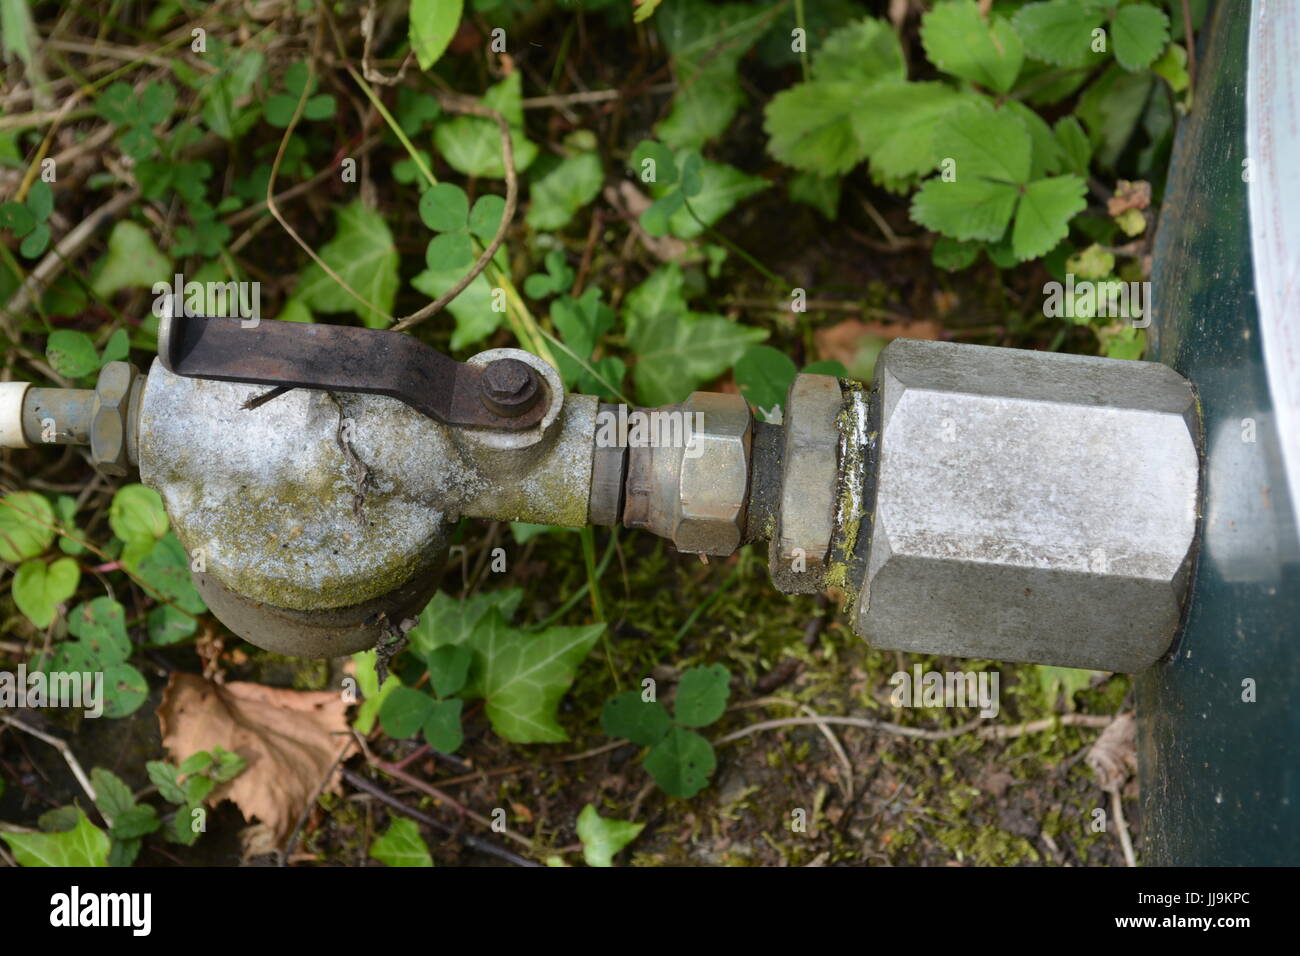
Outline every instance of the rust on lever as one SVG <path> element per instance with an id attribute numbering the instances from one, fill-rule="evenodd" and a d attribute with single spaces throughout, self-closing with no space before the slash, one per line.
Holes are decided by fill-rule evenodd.
<path id="1" fill-rule="evenodd" d="M 531 376 L 512 405 L 500 402 L 499 373 L 487 375 L 500 362 L 479 366 L 460 363 L 409 335 L 392 331 L 264 319 L 246 327 L 240 318 L 181 316 L 163 319 L 159 335 L 159 355 L 164 368 L 177 375 L 288 388 L 302 388 L 380 394 L 396 398 L 426 415 L 446 425 L 520 431 L 537 424 L 546 412 L 545 387 L 534 369 L 512 359 L 508 377 Z"/>

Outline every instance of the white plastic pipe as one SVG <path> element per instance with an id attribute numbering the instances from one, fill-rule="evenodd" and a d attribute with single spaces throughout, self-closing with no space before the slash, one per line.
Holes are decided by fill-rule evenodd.
<path id="1" fill-rule="evenodd" d="M 31 383 L 21 382 L 0 382 L 0 447 L 11 448 L 27 448 L 29 444 L 24 435 L 22 424 L 24 399 Z"/>

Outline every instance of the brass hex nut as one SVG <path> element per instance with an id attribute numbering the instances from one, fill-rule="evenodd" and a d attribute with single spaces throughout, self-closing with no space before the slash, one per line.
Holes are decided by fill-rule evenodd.
<path id="1" fill-rule="evenodd" d="M 138 373 L 129 362 L 114 361 L 105 364 L 101 370 L 95 389 L 95 398 L 90 430 L 91 463 L 104 474 L 115 477 L 122 477 L 128 473 L 130 465 L 127 439 L 129 427 L 128 419 L 133 388 Z"/>
<path id="2" fill-rule="evenodd" d="M 677 492 L 678 515 L 671 537 L 678 551 L 714 555 L 729 555 L 741 544 L 749 484 L 752 435 L 752 418 L 747 400 L 739 395 L 695 392 L 680 406 L 690 426 L 691 441 L 681 455 Z"/>

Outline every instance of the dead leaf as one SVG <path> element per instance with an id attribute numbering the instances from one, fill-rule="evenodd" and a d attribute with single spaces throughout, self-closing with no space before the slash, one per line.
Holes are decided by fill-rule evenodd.
<path id="1" fill-rule="evenodd" d="M 901 337 L 930 340 L 939 340 L 943 330 L 942 324 L 936 321 L 923 319 L 904 322 L 881 323 L 877 322 L 867 323 L 857 319 L 848 319 L 831 326 L 816 330 L 813 335 L 818 358 L 825 360 L 838 360 L 847 367 L 853 363 L 863 339 L 868 336 L 876 336 L 889 340 Z"/>
<path id="2" fill-rule="evenodd" d="M 1151 202 L 1151 184 L 1146 181 L 1134 181 L 1118 180 L 1114 195 L 1107 201 L 1107 212 L 1112 217 L 1116 217 L 1130 209 L 1142 210 L 1148 208 Z"/>
<path id="3" fill-rule="evenodd" d="M 1132 713 L 1125 713 L 1115 718 L 1104 730 L 1087 755 L 1086 762 L 1092 768 L 1102 788 L 1108 792 L 1120 788 L 1137 766 L 1136 747 L 1136 724 Z"/>
<path id="4" fill-rule="evenodd" d="M 177 763 L 197 752 L 219 747 L 240 754 L 249 764 L 242 774 L 214 789 L 207 802 L 212 806 L 225 799 L 233 800 L 247 820 L 259 819 L 273 837 L 274 845 L 284 844 L 347 741 L 346 759 L 356 748 L 349 735 L 344 696 L 335 691 L 303 692 L 244 682 L 216 684 L 192 674 L 173 674 L 157 712 L 164 744 Z M 339 792 L 337 777 L 325 789 Z"/>

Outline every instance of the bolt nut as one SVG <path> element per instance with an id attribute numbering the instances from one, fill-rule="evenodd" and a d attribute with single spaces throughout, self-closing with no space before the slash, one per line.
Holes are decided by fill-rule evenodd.
<path id="1" fill-rule="evenodd" d="M 128 473 L 130 465 L 127 440 L 132 392 L 138 373 L 129 362 L 114 361 L 104 365 L 97 380 L 90 432 L 91 463 L 106 476 L 123 477 Z"/>
<path id="2" fill-rule="evenodd" d="M 534 406 L 540 394 L 540 384 L 538 374 L 529 366 L 518 359 L 504 358 L 492 362 L 484 369 L 480 382 L 482 403 L 494 413 L 507 417 L 515 417 L 524 413 Z"/>
<path id="3" fill-rule="evenodd" d="M 748 497 L 753 422 L 747 402 L 740 395 L 696 392 L 681 404 L 642 411 L 648 414 L 681 416 L 679 429 L 654 429 L 661 437 L 670 431 L 684 440 L 630 447 L 624 521 L 625 526 L 645 528 L 672 541 L 680 552 L 725 556 L 734 552 L 741 543 Z"/>

